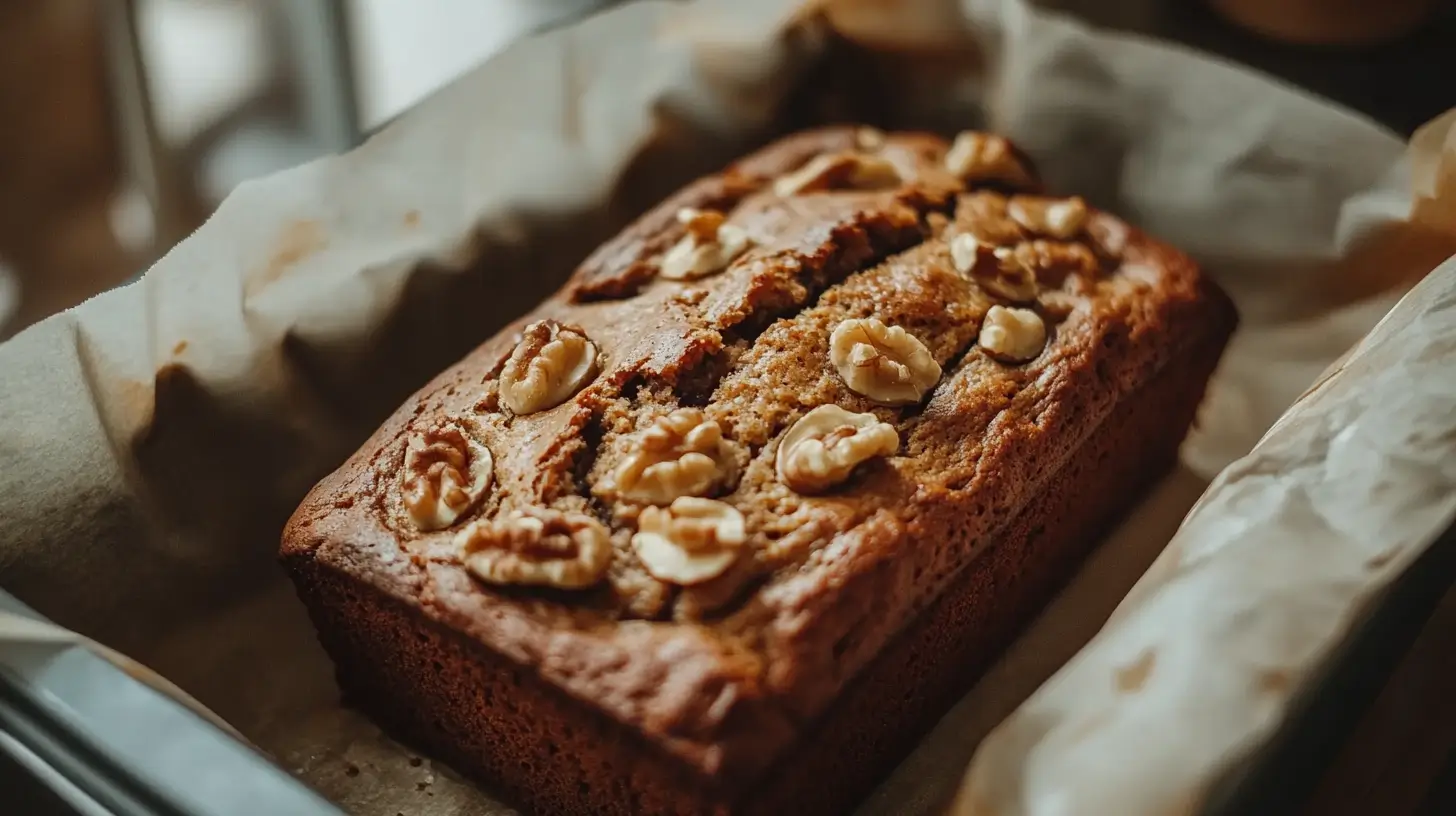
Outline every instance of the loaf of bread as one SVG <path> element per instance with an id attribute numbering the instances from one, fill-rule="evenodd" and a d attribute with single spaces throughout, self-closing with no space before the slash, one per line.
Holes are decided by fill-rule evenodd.
<path id="1" fill-rule="evenodd" d="M 1185 256 L 1076 198 L 1045 197 L 1027 158 L 1002 138 L 968 131 L 947 142 L 933 135 L 844 127 L 795 134 L 685 188 L 588 257 L 561 291 L 420 390 L 355 456 L 313 490 L 286 527 L 281 553 L 349 699 L 393 732 L 537 813 L 841 813 L 867 791 L 966 687 L 1106 529 L 1170 466 L 1236 319 L 1230 303 Z"/>

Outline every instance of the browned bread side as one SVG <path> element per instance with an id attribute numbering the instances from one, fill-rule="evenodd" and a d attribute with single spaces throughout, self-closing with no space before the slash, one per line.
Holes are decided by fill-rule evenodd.
<path id="1" fill-rule="evenodd" d="M 1038 585 L 1065 568 L 1092 537 L 1025 514 L 1079 495 L 1098 503 L 1088 518 L 1102 524 L 1125 502 L 1111 502 L 1103 479 L 1142 482 L 1169 462 L 1235 319 L 1229 302 L 1181 254 L 1078 202 L 1003 195 L 1036 186 L 1022 157 L 993 139 L 953 149 L 937 137 L 840 128 L 798 134 L 685 189 L 589 257 L 566 288 L 422 389 L 347 464 L 312 491 L 285 530 L 283 556 L 341 669 L 341 682 L 409 734 L 430 730 L 426 702 L 401 698 L 406 676 L 427 690 L 451 673 L 499 670 L 514 679 L 481 694 L 506 694 L 525 685 L 623 740 L 723 803 L 792 758 L 789 749 L 832 718 L 831 708 L 849 682 L 986 566 L 989 552 L 1059 552 L 1027 580 Z M 811 410 L 829 404 L 861 417 L 879 446 L 853 468 L 784 467 L 778 449 Z M 463 666 L 369 665 L 405 659 L 406 650 L 368 622 L 394 615 L 426 627 L 397 637 L 444 637 Z M 725 526 L 701 542 L 666 505 L 682 490 L 714 499 L 742 521 L 741 541 Z M 559 742 L 523 711 L 514 721 L 489 710 L 489 698 L 453 711 L 503 735 L 500 751 Z M 1021 611 L 1013 589 L 991 583 L 983 615 L 950 627 L 982 651 Z M 706 453 L 660 485 L 637 469 L 654 438 Z M 984 335 L 989 309 L 1020 303 L 1020 318 L 1042 324 L 1046 340 L 1018 350 L 1023 328 Z M 499 778 L 509 775 L 461 747 L 482 737 L 442 723 L 430 744 L 469 755 L 460 761 Z M 869 318 L 909 336 L 830 346 Z M 520 386 L 534 354 L 555 340 L 556 363 L 535 389 Z M 561 550 L 548 553 L 509 519 L 546 518 Z M 439 518 L 418 512 L 443 477 L 449 506 Z M 1131 401 L 1154 388 L 1169 407 L 1164 420 Z M 682 281 L 684 252 L 696 242 L 710 249 Z M 712 425 L 707 448 L 672 434 Z M 615 780 L 623 801 L 637 788 L 630 773 Z M 612 798 L 600 791 L 579 801 L 587 811 Z M 689 568 L 662 561 L 665 539 Z M 1143 431 L 1115 424 L 1137 408 Z M 727 216 L 683 220 L 684 207 Z M 440 687 L 432 699 L 447 710 L 453 691 Z M 1063 532 L 1038 544 L 1037 526 Z M 1089 485 L 1064 483 L 1072 466 Z M 596 365 L 579 365 L 585 340 Z M 555 794 L 538 804 L 570 810 Z"/>

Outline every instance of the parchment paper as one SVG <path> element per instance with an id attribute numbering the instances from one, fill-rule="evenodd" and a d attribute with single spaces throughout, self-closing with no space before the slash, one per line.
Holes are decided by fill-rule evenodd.
<path id="1" fill-rule="evenodd" d="M 1067 591 L 864 810 L 921 813 L 945 800 L 981 736 L 1084 643 L 1166 541 L 1210 474 L 1244 453 L 1322 369 L 1360 338 L 1407 286 L 1452 253 L 1449 167 L 1423 167 L 1414 189 L 1402 142 L 1376 125 L 1267 79 L 1168 46 L 1090 31 L 1013 2 L 714 0 L 690 4 L 639 2 L 507 49 L 354 152 L 246 185 L 140 281 L 43 322 L 0 347 L 0 585 L 64 625 L 146 662 L 354 814 L 505 813 L 484 793 L 395 744 L 337 702 L 328 665 L 273 560 L 281 522 L 313 482 L 339 463 L 408 393 L 555 286 L 598 241 L 673 188 L 778 132 L 822 120 L 860 118 L 888 127 L 993 127 L 1015 138 L 1035 156 L 1054 190 L 1077 191 L 1191 250 L 1234 294 L 1245 320 L 1176 473 L 1104 547 Z M 1240 530 L 1240 507 L 1227 507 L 1226 535 Z M 1221 660 L 1213 649 L 1189 660 Z"/>

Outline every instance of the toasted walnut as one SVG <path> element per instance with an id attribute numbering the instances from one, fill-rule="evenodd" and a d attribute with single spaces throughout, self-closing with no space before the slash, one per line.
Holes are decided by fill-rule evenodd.
<path id="1" fill-rule="evenodd" d="M 1040 354 L 1046 342 L 1046 330 L 1042 318 L 1035 312 L 1028 309 L 1004 307 L 997 305 L 988 310 L 979 335 L 979 343 L 989 356 L 996 360 L 1008 363 L 1021 363 L 1031 360 Z"/>
<path id="2" fill-rule="evenodd" d="M 854 413 L 835 405 L 823 405 L 812 410 L 794 424 L 784 436 L 776 455 L 776 469 L 780 480 L 796 492 L 810 494 L 823 492 L 847 479 L 856 466 L 874 457 L 893 455 L 899 448 L 899 439 L 894 427 L 881 421 L 872 413 Z"/>
<path id="3" fill-rule="evenodd" d="M 865 126 L 858 128 L 855 132 L 855 142 L 858 149 L 865 151 L 876 151 L 882 149 L 886 143 L 886 136 L 884 132 L 872 127 Z"/>
<path id="4" fill-rule="evenodd" d="M 552 320 L 541 320 L 527 326 L 520 341 L 503 367 L 499 380 L 501 401 L 517 415 L 530 414 L 556 406 L 568 399 L 597 374 L 598 348 L 580 329 L 565 326 Z"/>
<path id="5" fill-rule="evenodd" d="M 940 379 L 941 368 L 921 341 L 898 326 L 889 326 L 875 318 L 843 320 L 833 331 L 830 338 L 830 355 L 831 361 L 847 385 L 853 390 L 881 404 L 900 405 L 918 402 Z"/>
<path id="6" fill-rule="evenodd" d="M 680 408 L 656 420 L 638 439 L 634 448 L 616 469 L 611 478 L 613 488 L 625 499 L 656 505 L 665 505 L 682 496 L 705 496 L 727 482 L 732 474 L 732 462 L 718 423 L 706 419 L 700 409 Z"/>
<path id="7" fill-rule="evenodd" d="M 855 189 L 876 189 L 898 186 L 902 181 L 899 172 L 891 162 L 880 157 L 850 152 L 821 154 L 796 171 L 778 179 L 773 186 L 777 195 L 785 197 L 817 190 L 846 188 Z"/>
<path id="8" fill-rule="evenodd" d="M 1036 239 L 1023 242 L 1012 248 L 1010 255 L 1013 266 L 1029 269 L 1043 285 L 1058 287 L 1069 274 L 1096 275 L 1101 265 L 1095 253 L 1083 244 Z"/>
<path id="9" fill-rule="evenodd" d="M 660 580 L 684 586 L 701 583 L 722 574 L 738 558 L 746 539 L 745 520 L 738 510 L 721 501 L 686 496 L 675 499 L 668 508 L 650 507 L 644 509 L 639 518 L 639 531 L 631 538 L 637 555 L 649 573 Z"/>
<path id="10" fill-rule="evenodd" d="M 411 437 L 407 444 L 401 478 L 401 499 L 411 519 L 420 530 L 429 531 L 447 528 L 479 502 L 490 486 L 493 476 L 493 458 L 489 449 L 455 426 L 447 425 Z"/>
<path id="11" fill-rule="evenodd" d="M 1083 199 L 1076 197 L 1062 199 L 1020 195 L 1011 197 L 1008 207 L 1009 216 L 1027 230 L 1040 235 L 1065 240 L 1073 238 L 1080 234 L 1088 220 L 1088 209 Z"/>
<path id="12" fill-rule="evenodd" d="M 1031 184 L 1031 175 L 1016 155 L 1009 142 L 1002 137 L 974 131 L 963 131 L 957 135 L 945 157 L 946 167 L 951 173 L 968 182 L 1000 181 L 1018 185 Z"/>
<path id="13" fill-rule="evenodd" d="M 595 584 L 605 576 L 611 560 L 611 544 L 608 532 L 602 524 L 587 515 L 537 508 L 515 511 L 493 521 L 475 521 L 463 528 L 455 537 L 455 544 L 466 568 L 478 578 L 489 583 L 549 586 L 566 589 L 582 588 Z"/>
<path id="14" fill-rule="evenodd" d="M 1038 293 L 1038 282 L 1034 271 L 1013 248 L 992 246 L 968 233 L 961 233 L 951 240 L 950 247 L 953 263 L 957 271 L 973 280 L 992 295 L 1017 303 L 1031 302 Z"/>
<path id="15" fill-rule="evenodd" d="M 664 255 L 660 268 L 661 277 L 676 280 L 691 280 L 718 273 L 724 270 L 752 244 L 751 239 L 741 227 L 725 223 L 725 216 L 719 212 L 683 208 L 677 214 L 677 219 L 687 227 L 687 234 Z"/>
<path id="16" fill-rule="evenodd" d="M 974 270 L 982 273 L 974 276 L 978 284 L 992 295 L 1016 303 L 1029 303 L 1035 299 L 1039 290 L 1039 283 L 1034 269 L 1026 265 L 1024 258 L 1018 254 L 1014 248 L 1000 247 L 995 252 L 997 263 L 994 267 L 983 270 Z"/>
<path id="17" fill-rule="evenodd" d="M 962 196 L 956 212 L 956 220 L 962 231 L 972 234 L 980 241 L 997 247 L 1012 246 L 1026 238 L 1026 231 L 1007 214 L 1007 198 L 998 194 L 983 191 Z"/>
<path id="18" fill-rule="evenodd" d="M 995 274 L 999 262 L 996 256 L 996 246 L 980 239 L 969 233 L 959 233 L 950 241 L 950 250 L 954 267 L 959 273 L 972 277 L 991 275 Z"/>

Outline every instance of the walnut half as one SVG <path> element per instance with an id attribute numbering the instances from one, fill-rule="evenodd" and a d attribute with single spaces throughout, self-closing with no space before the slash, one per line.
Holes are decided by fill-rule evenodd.
<path id="1" fill-rule="evenodd" d="M 674 280 L 691 280 L 722 272 L 751 245 L 752 241 L 742 228 L 725 222 L 725 216 L 719 212 L 684 208 L 677 213 L 677 219 L 687 227 L 687 234 L 665 254 L 660 265 L 660 276 Z"/>
<path id="2" fill-rule="evenodd" d="M 740 512 L 725 502 L 693 497 L 679 497 L 668 508 L 646 507 L 639 517 L 639 529 L 632 539 L 633 546 L 646 570 L 660 580 L 685 586 L 701 583 L 721 575 L 738 559 L 747 537 L 745 521 Z"/>
<path id="3" fill-rule="evenodd" d="M 455 544 L 465 567 L 480 580 L 499 585 L 533 585 L 572 589 L 589 587 L 604 578 L 610 563 L 612 551 L 609 534 L 604 526 L 589 516 L 539 508 L 530 508 L 512 512 L 496 520 L 471 522 L 456 535 Z"/>
<path id="4" fill-rule="evenodd" d="M 887 325 L 876 318 L 843 320 L 831 333 L 829 354 L 832 363 L 849 388 L 885 406 L 917 403 L 939 380 L 943 371 L 923 343 L 900 327 Z"/>
<path id="5" fill-rule="evenodd" d="M 812 410 L 794 424 L 785 435 L 776 453 L 776 468 L 780 481 L 801 494 L 821 493 L 846 480 L 856 466 L 876 456 L 891 456 L 899 449 L 899 437 L 893 426 L 880 421 L 874 414 L 850 412 L 836 405 L 823 405 Z"/>
<path id="6" fill-rule="evenodd" d="M 1028 309 L 1003 307 L 996 304 L 988 310 L 979 335 L 979 343 L 989 356 L 1001 362 L 1016 364 L 1027 362 L 1040 354 L 1046 342 L 1046 330 L 1043 319 L 1035 312 Z"/>
<path id="7" fill-rule="evenodd" d="M 657 419 L 636 441 L 626 457 L 611 475 L 610 486 L 624 499 L 655 505 L 666 505 L 683 496 L 705 496 L 725 484 L 733 474 L 733 464 L 728 446 L 717 423 L 706 418 L 701 410 L 694 408 L 679 408 Z"/>
<path id="8" fill-rule="evenodd" d="M 597 346 L 578 328 L 565 326 L 553 320 L 540 320 L 526 327 L 519 342 L 504 366 L 499 379 L 501 400 L 516 415 L 527 415 L 559 405 L 573 395 L 596 375 L 598 368 Z"/>
<path id="9" fill-rule="evenodd" d="M 414 525 L 425 532 L 447 528 L 477 504 L 488 490 L 493 478 L 493 458 L 488 448 L 454 425 L 446 425 L 409 437 L 401 477 L 401 500 Z"/>

